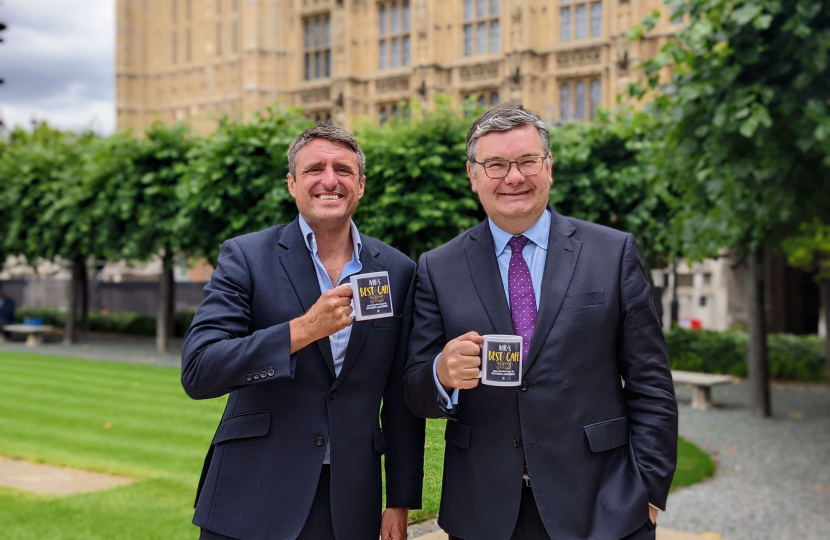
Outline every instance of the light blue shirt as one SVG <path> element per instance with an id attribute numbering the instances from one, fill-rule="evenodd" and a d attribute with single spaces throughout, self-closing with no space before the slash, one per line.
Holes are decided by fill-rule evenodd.
<path id="1" fill-rule="evenodd" d="M 300 214 L 299 223 L 302 234 L 308 248 L 311 253 L 321 294 L 335 287 L 332 283 L 321 260 L 318 255 L 317 243 L 314 233 L 304 218 Z M 329 337 L 334 365 L 335 375 L 339 376 L 344 361 L 350 338 L 352 326 L 347 327 Z M 351 234 L 353 245 L 352 259 L 342 269 L 338 282 L 338 286 L 346 282 L 351 275 L 361 272 L 362 266 L 359 258 L 362 246 L 356 225 L 351 221 Z M 330 447 L 327 443 L 323 464 L 330 464 Z"/>
<path id="2" fill-rule="evenodd" d="M 529 268 L 537 307 L 538 311 L 541 293 L 541 286 L 543 278 L 551 223 L 551 214 L 549 210 L 545 210 L 542 216 L 529 228 L 522 234 L 530 240 L 522 250 L 522 255 Z M 509 264 L 512 253 L 509 242 L 513 235 L 504 231 L 497 226 L 488 217 L 488 223 L 493 239 L 494 249 L 497 260 L 506 298 L 509 306 L 510 302 L 508 279 Z M 433 365 L 434 379 L 439 393 L 439 405 L 448 410 L 457 405 L 459 389 L 454 389 L 452 396 L 448 395 L 438 380 L 437 373 L 437 361 Z"/>

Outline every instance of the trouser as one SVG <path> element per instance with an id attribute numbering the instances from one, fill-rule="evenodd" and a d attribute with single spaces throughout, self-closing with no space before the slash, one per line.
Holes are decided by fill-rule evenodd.
<path id="1" fill-rule="evenodd" d="M 531 487 L 523 484 L 519 511 L 516 526 L 509 540 L 551 540 L 545 528 L 540 516 Z M 648 518 L 646 523 L 639 529 L 620 540 L 655 540 L 655 527 Z M 450 540 L 462 540 L 461 538 L 450 536 Z"/>
<path id="2" fill-rule="evenodd" d="M 330 465 L 323 465 L 315 496 L 308 518 L 297 540 L 334 540 L 334 535 L 331 516 L 330 495 Z M 200 540 L 235 540 L 235 539 L 203 529 L 201 531 Z"/>

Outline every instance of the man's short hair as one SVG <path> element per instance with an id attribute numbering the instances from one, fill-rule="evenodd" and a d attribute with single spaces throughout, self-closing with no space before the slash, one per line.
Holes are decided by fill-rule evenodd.
<path id="1" fill-rule="evenodd" d="M 467 158 L 471 163 L 476 161 L 477 140 L 481 137 L 492 132 L 503 132 L 527 125 L 532 125 L 537 129 L 542 147 L 545 152 L 550 152 L 550 135 L 547 127 L 540 116 L 532 110 L 526 109 L 521 105 L 506 103 L 497 106 L 487 111 L 477 119 L 470 129 L 467 136 Z"/>
<path id="2" fill-rule="evenodd" d="M 323 139 L 338 144 L 345 145 L 355 152 L 359 168 L 359 179 L 365 175 L 365 155 L 354 136 L 343 129 L 332 125 L 322 125 L 307 130 L 298 137 L 290 146 L 288 152 L 288 164 L 290 174 L 296 178 L 296 173 L 295 169 L 297 156 L 300 150 L 307 144 L 315 139 Z"/>

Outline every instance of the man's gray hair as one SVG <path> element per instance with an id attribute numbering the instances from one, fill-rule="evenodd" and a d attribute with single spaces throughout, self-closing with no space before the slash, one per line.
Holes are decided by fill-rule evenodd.
<path id="1" fill-rule="evenodd" d="M 471 163 L 476 161 L 477 140 L 481 137 L 492 132 L 503 132 L 527 125 L 532 125 L 537 129 L 543 150 L 546 154 L 550 152 L 550 135 L 547 127 L 540 116 L 532 110 L 526 109 L 521 105 L 506 103 L 497 106 L 487 111 L 477 119 L 470 129 L 467 136 L 467 158 Z"/>
<path id="2" fill-rule="evenodd" d="M 323 139 L 334 143 L 343 145 L 348 147 L 355 152 L 359 168 L 359 174 L 358 179 L 362 178 L 365 174 L 365 155 L 354 136 L 343 129 L 332 125 L 322 125 L 310 129 L 301 134 L 290 146 L 288 150 L 288 165 L 290 174 L 296 178 L 296 162 L 299 151 L 307 144 L 315 139 Z"/>

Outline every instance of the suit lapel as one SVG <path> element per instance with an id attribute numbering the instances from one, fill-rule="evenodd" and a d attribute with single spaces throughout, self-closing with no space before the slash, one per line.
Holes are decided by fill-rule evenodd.
<path id="1" fill-rule="evenodd" d="M 287 226 L 279 242 L 286 250 L 280 257 L 280 261 L 299 299 L 304 311 L 307 312 L 321 296 L 319 284 L 311 255 L 303 238 L 297 218 L 291 224 Z M 322 338 L 316 342 L 332 375 L 335 375 L 333 359 L 329 338 Z"/>
<path id="2" fill-rule="evenodd" d="M 373 320 L 366 321 L 356 321 L 353 323 L 349 341 L 340 374 L 334 384 L 333 389 L 338 387 L 347 376 L 355 364 L 362 350 L 373 324 Z M 360 255 L 360 259 L 362 267 L 361 274 L 382 271 L 384 270 L 377 259 L 380 252 L 371 248 L 365 236 L 361 235 L 361 238 L 363 247 Z M 396 291 L 395 294 L 400 294 L 400 291 Z"/>
<path id="3" fill-rule="evenodd" d="M 492 235 L 489 228 L 487 219 L 470 231 L 465 252 L 472 281 L 487 314 L 497 334 L 513 334 L 513 326 L 508 303 L 504 291 L 504 287 L 494 249 Z"/>
<path id="4" fill-rule="evenodd" d="M 552 329 L 560 311 L 572 278 L 582 245 L 581 241 L 570 238 L 576 228 L 550 208 L 552 218 L 542 284 L 537 323 L 535 327 L 531 344 L 523 369 L 525 373 L 538 355 Z"/>

